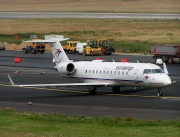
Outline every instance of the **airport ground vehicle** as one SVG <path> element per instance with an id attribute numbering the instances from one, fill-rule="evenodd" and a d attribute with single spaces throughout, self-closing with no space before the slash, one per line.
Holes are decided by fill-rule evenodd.
<path id="1" fill-rule="evenodd" d="M 83 55 L 92 55 L 90 56 L 95 55 L 102 55 L 101 49 L 98 45 L 97 41 L 95 40 L 87 40 L 86 42 L 86 46 L 84 46 L 82 51 Z"/>
<path id="2" fill-rule="evenodd" d="M 76 47 L 77 43 L 80 43 L 80 41 L 67 41 L 67 44 L 63 46 L 62 46 L 65 52 L 68 53 L 76 53 Z"/>
<path id="3" fill-rule="evenodd" d="M 112 47 L 108 45 L 108 40 L 106 39 L 97 39 L 98 46 L 101 48 L 101 51 L 103 55 L 112 55 L 110 54 L 115 53 L 115 48 Z"/>
<path id="4" fill-rule="evenodd" d="M 153 54 L 153 62 L 156 63 L 156 61 L 159 57 L 160 58 L 165 62 L 172 63 L 180 63 L 180 44 L 179 46 L 175 45 L 155 45 L 151 47 L 151 49 L 150 53 Z"/>
<path id="5" fill-rule="evenodd" d="M 42 55 L 45 51 L 45 44 L 41 42 L 31 42 L 30 44 L 29 42 L 27 46 L 22 48 L 23 52 L 25 53 L 29 53 L 30 52 L 34 54 L 37 54 L 35 53 L 40 52 Z M 37 36 L 38 35 L 30 35 L 30 40 L 39 40 Z"/>
<path id="6" fill-rule="evenodd" d="M 78 54 L 82 54 L 83 53 L 83 49 L 86 45 L 86 43 L 77 43 L 76 48 L 77 55 Z"/>

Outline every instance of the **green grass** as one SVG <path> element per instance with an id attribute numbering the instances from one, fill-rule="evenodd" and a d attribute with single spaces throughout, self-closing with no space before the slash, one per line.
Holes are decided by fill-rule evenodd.
<path id="1" fill-rule="evenodd" d="M 116 136 L 130 137 L 134 136 L 135 137 L 143 136 L 150 137 L 162 137 L 160 136 L 167 137 L 178 137 L 180 134 L 179 127 L 180 129 L 180 121 L 178 120 L 171 121 L 149 120 L 140 120 L 134 119 L 130 117 L 125 118 L 115 117 L 96 117 L 74 116 L 70 116 L 58 114 L 46 114 L 38 113 L 18 112 L 14 111 L 8 108 L 6 109 L 0 110 L 0 136 L 7 136 L 11 137 L 11 136 L 15 137 L 28 136 L 46 136 L 75 137 L 92 137 L 90 136 L 97 137 L 118 137 Z"/>
<path id="2" fill-rule="evenodd" d="M 109 45 L 114 46 L 117 52 L 128 53 L 149 53 L 150 49 L 152 45 L 153 44 L 148 43 L 134 42 L 126 42 L 117 41 L 109 43 Z"/>
<path id="3" fill-rule="evenodd" d="M 44 35 L 42 34 L 28 33 L 20 33 L 18 34 L 0 34 L 0 41 L 2 42 L 6 42 L 11 44 L 12 43 L 18 44 L 22 43 L 22 40 L 29 40 L 30 39 L 30 35 L 38 35 L 38 37 L 44 39 Z M 17 39 L 13 38 L 17 35 L 20 36 L 19 39 Z"/>

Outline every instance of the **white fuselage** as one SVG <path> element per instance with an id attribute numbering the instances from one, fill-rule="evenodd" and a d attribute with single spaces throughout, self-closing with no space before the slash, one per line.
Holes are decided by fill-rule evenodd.
<path id="1" fill-rule="evenodd" d="M 151 87 L 163 87 L 167 86 L 171 84 L 171 80 L 167 74 L 162 72 L 158 73 L 159 72 L 153 72 L 155 70 L 163 70 L 158 66 L 153 64 L 141 63 L 130 63 L 112 62 L 92 61 L 82 61 L 78 62 L 73 62 L 73 63 L 75 67 L 75 71 L 71 74 L 65 76 L 72 80 L 77 82 L 92 83 L 102 83 L 106 82 L 111 83 L 107 86 L 132 86 Z M 151 70 L 152 72 L 148 73 L 144 72 L 146 70 Z"/>

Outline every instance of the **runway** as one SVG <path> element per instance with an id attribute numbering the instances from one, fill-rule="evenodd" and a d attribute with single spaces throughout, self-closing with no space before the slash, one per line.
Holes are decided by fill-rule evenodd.
<path id="1" fill-rule="evenodd" d="M 87 87 L 74 87 L 52 88 L 23 88 L 11 87 L 10 83 L 7 76 L 9 73 L 16 84 L 32 84 L 45 83 L 43 84 L 52 83 L 66 83 L 70 82 L 70 81 L 60 76 L 53 68 L 55 64 L 52 61 L 52 56 L 50 52 L 46 52 L 45 54 L 25 54 L 20 51 L 0 51 L 0 108 L 4 108 L 9 107 L 19 111 L 30 111 L 37 112 L 54 113 L 58 113 L 72 115 L 99 116 L 117 116 L 126 117 L 130 116 L 134 118 L 143 119 L 157 119 L 161 120 L 180 119 L 180 75 L 179 70 L 180 64 L 167 64 L 168 69 L 172 80 L 178 83 L 165 88 L 163 90 L 164 97 L 156 97 L 157 89 L 143 88 L 145 89 L 137 88 L 135 91 L 133 87 L 122 88 L 120 94 L 112 94 L 111 88 L 98 88 L 97 95 L 89 95 L 87 91 Z M 122 55 L 114 54 L 111 56 L 101 56 L 101 58 L 107 61 L 113 61 L 111 60 L 119 61 L 121 57 L 126 57 L 129 62 L 137 62 L 135 61 L 150 63 L 153 61 L 151 56 L 137 55 Z M 91 60 L 96 58 L 98 56 L 88 56 L 68 54 L 68 58 L 76 60 Z M 20 63 L 14 63 L 13 60 L 15 57 L 20 57 L 23 61 Z M 32 102 L 34 105 L 28 105 L 28 102 Z M 14 74 L 15 70 L 19 73 Z"/>
<path id="2" fill-rule="evenodd" d="M 180 14 L 161 14 L 143 13 L 96 13 L 78 12 L 0 12 L 0 18 L 108 18 L 125 19 L 180 19 Z"/>

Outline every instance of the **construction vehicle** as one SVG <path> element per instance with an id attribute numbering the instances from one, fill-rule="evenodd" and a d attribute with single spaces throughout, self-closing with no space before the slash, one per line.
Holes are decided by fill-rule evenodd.
<path id="1" fill-rule="evenodd" d="M 45 44 L 41 42 L 34 42 L 28 43 L 28 44 L 25 48 L 24 46 L 24 42 L 22 43 L 23 47 L 22 49 L 25 54 L 26 52 L 26 54 L 30 52 L 34 54 L 37 54 L 35 53 L 40 52 L 42 55 L 45 51 Z M 39 40 L 37 37 L 37 35 L 30 35 L 30 40 Z"/>
<path id="2" fill-rule="evenodd" d="M 84 51 L 82 51 L 83 55 L 87 56 L 85 55 L 92 55 L 90 56 L 95 55 L 102 55 L 101 49 L 98 45 L 97 41 L 95 40 L 87 40 L 86 42 L 86 46 L 84 46 L 82 50 Z"/>
<path id="3" fill-rule="evenodd" d="M 101 51 L 103 55 L 112 55 L 110 54 L 115 53 L 115 48 L 112 47 L 108 45 L 108 40 L 106 39 L 97 39 L 98 46 L 101 48 Z"/>
<path id="4" fill-rule="evenodd" d="M 157 59 L 161 59 L 165 62 L 172 63 L 180 63 L 180 44 L 179 46 L 175 45 L 155 45 L 151 47 L 151 49 L 150 53 L 153 54 L 153 62 L 156 63 Z"/>
<path id="5" fill-rule="evenodd" d="M 76 53 L 76 47 L 77 43 L 80 43 L 80 41 L 67 41 L 67 44 L 63 46 L 62 46 L 65 52 L 70 54 L 71 53 Z"/>

